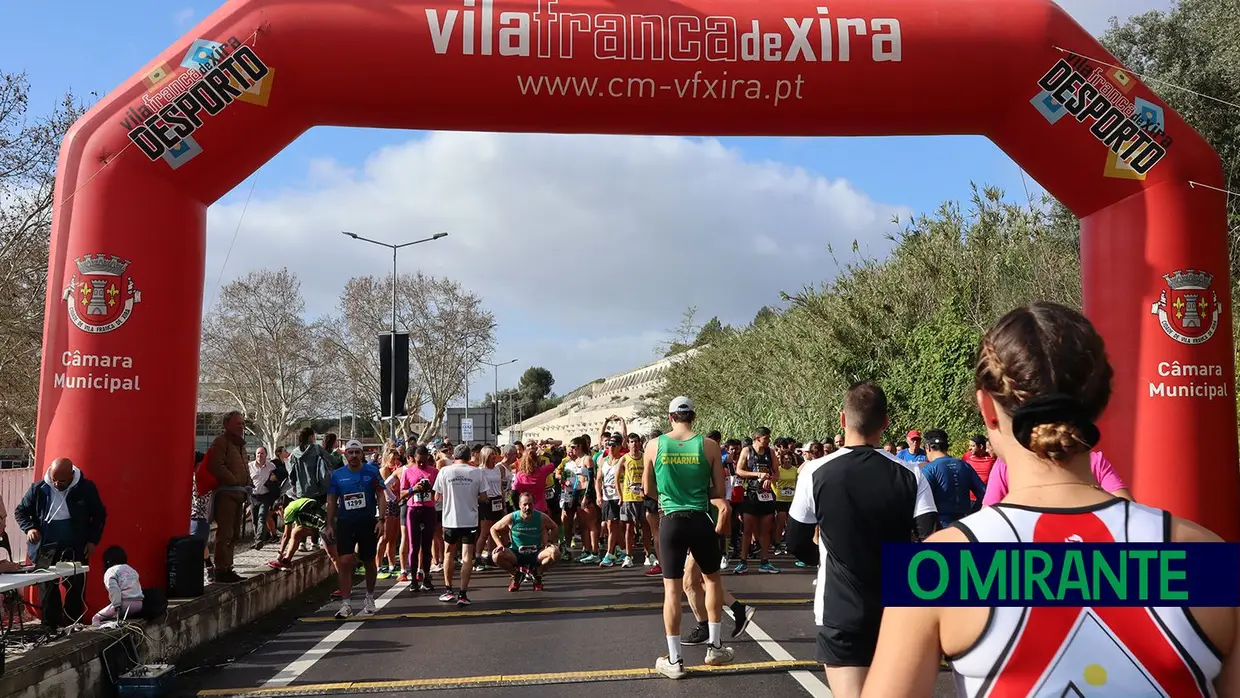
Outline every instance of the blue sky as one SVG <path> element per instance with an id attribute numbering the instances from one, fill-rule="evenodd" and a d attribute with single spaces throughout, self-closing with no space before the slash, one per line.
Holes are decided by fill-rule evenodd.
<path id="1" fill-rule="evenodd" d="M 451 276 L 483 296 L 499 323 L 497 360 L 521 359 L 500 381 L 513 381 L 524 367 L 543 364 L 557 376 L 557 392 L 652 360 L 654 347 L 675 326 L 685 305 L 697 304 L 703 320 L 715 314 L 730 322 L 747 322 L 762 305 L 776 302 L 780 290 L 794 291 L 834 273 L 822 250 L 858 239 L 880 254 L 889 216 L 930 210 L 944 200 L 967 196 L 970 181 L 998 185 L 1023 198 L 1021 170 L 990 142 L 978 137 L 826 139 L 636 139 L 425 133 L 371 129 L 317 128 L 306 134 L 210 210 L 205 303 L 213 299 L 218 283 L 260 267 L 312 268 L 340 279 L 384 271 L 384 252 L 347 246 L 336 230 L 347 229 L 388 241 L 414 239 L 432 228 L 451 230 L 449 239 L 421 247 L 401 268 Z M 0 66 L 30 74 L 34 112 L 47 110 L 67 88 L 84 97 L 106 94 L 217 7 L 218 2 L 78 1 L 5 3 L 0 12 Z M 696 296 L 667 298 L 655 268 L 640 282 L 569 282 L 561 281 L 581 262 L 610 266 L 607 252 L 664 243 L 673 232 L 684 241 L 684 254 L 702 253 L 707 268 L 745 268 L 748 251 L 791 260 L 771 281 L 748 281 L 744 273 L 705 280 Z M 563 182 L 562 199 L 535 204 L 535 192 L 510 190 L 522 180 L 565 178 L 566 164 L 547 154 L 546 143 L 569 143 L 580 159 L 598 170 L 593 183 Z M 1061 4 L 1089 30 L 1100 33 L 1108 17 L 1170 7 L 1170 0 L 1061 0 Z M 615 210 L 602 179 L 650 188 L 643 210 Z M 484 190 L 473 198 L 433 191 L 436 185 L 416 176 L 428 172 Z M 313 314 L 331 312 L 340 288 L 307 289 L 307 304 Z M 539 259 L 542 280 L 513 279 L 513 259 Z M 329 262 L 298 250 L 307 236 L 330 247 Z M 372 211 L 376 191 L 403 200 L 390 211 Z M 491 390 L 489 369 L 473 380 L 473 395 Z M 682 172 L 676 182 L 648 181 L 652 171 Z M 484 171 L 470 169 L 469 162 L 501 156 Z M 253 183 L 254 194 L 244 218 L 239 213 Z M 588 240 L 578 240 L 580 230 L 592 231 Z M 320 202 L 330 211 L 309 211 Z"/>

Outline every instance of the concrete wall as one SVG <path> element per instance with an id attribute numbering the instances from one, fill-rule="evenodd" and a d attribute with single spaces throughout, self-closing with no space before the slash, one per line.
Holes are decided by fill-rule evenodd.
<path id="1" fill-rule="evenodd" d="M 266 571 L 235 585 L 208 587 L 205 595 L 194 599 L 172 601 L 166 618 L 160 622 L 146 624 L 145 632 L 154 642 L 141 644 L 140 657 L 144 663 L 171 663 L 190 650 L 217 639 L 260 618 L 326 580 L 332 573 L 330 562 L 323 551 L 295 558 L 291 571 Z M 102 698 L 108 694 L 105 669 L 101 657 L 103 651 L 120 632 L 114 631 L 85 631 L 49 646 L 39 648 L 10 663 L 0 680 L 0 696 L 7 698 Z"/>

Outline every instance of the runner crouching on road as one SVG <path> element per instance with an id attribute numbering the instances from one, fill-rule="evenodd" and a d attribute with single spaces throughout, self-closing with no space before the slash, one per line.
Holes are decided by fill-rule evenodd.
<path id="1" fill-rule="evenodd" d="M 721 456 L 718 444 L 693 433 L 694 409 L 692 401 L 686 397 L 678 397 L 669 404 L 670 432 L 647 445 L 644 455 L 644 486 L 646 496 L 657 497 L 663 512 L 659 533 L 664 582 L 664 602 L 663 615 L 668 654 L 656 660 L 656 669 L 668 678 L 679 679 L 685 676 L 681 651 L 682 591 L 687 557 L 691 552 L 700 566 L 704 579 L 708 633 L 707 664 L 718 665 L 731 662 L 735 656 L 732 648 L 721 645 L 723 587 L 719 573 L 721 559 L 717 537 L 723 525 L 712 523 L 709 514 L 712 503 L 719 511 L 721 523 L 730 515 L 730 504 L 722 497 L 724 485 Z"/>
<path id="2" fill-rule="evenodd" d="M 509 592 L 519 591 L 523 570 L 527 570 L 533 577 L 533 590 L 543 591 L 542 573 L 559 559 L 557 540 L 559 528 L 550 517 L 533 508 L 534 495 L 527 491 L 520 495 L 519 510 L 507 515 L 491 526 L 490 533 L 495 545 L 493 556 L 494 562 L 512 576 Z M 511 548 L 506 547 L 503 542 L 506 535 L 511 538 Z"/>
<path id="3" fill-rule="evenodd" d="M 364 462 L 364 454 L 361 443 L 352 439 L 345 446 L 346 466 L 333 471 L 328 491 L 326 538 L 335 538 L 339 557 L 337 565 L 341 605 L 336 615 L 339 620 L 352 616 L 350 597 L 355 556 L 360 556 L 364 566 L 366 590 L 363 608 L 359 615 L 369 616 L 377 612 L 373 595 L 377 576 L 376 559 L 378 538 L 386 523 L 386 509 L 383 480 L 378 467 Z"/>
<path id="4" fill-rule="evenodd" d="M 468 464 L 473 452 L 469 446 L 462 444 L 455 447 L 453 464 L 441 468 L 433 487 L 443 503 L 443 539 L 447 547 L 443 569 L 446 590 L 438 599 L 445 603 L 456 602 L 459 608 L 471 605 L 467 592 L 473 568 L 475 543 L 478 535 L 480 501 L 487 501 L 487 481 L 481 470 Z M 453 589 L 454 561 L 459 548 L 462 556 L 461 585 L 459 590 Z"/>

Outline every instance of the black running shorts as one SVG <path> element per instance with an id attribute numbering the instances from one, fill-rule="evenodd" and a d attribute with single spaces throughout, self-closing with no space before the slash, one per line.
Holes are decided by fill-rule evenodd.
<path id="1" fill-rule="evenodd" d="M 817 660 L 828 667 L 867 667 L 871 665 L 875 653 L 879 630 L 880 617 L 871 626 L 861 630 L 847 630 L 825 626 L 818 627 L 817 644 Z"/>
<path id="2" fill-rule="evenodd" d="M 706 512 L 676 512 L 662 516 L 659 531 L 660 560 L 664 579 L 679 579 L 683 577 L 687 556 L 692 553 L 704 576 L 719 572 L 721 562 L 715 526 Z"/>
<path id="3" fill-rule="evenodd" d="M 456 544 L 474 545 L 476 543 L 479 531 L 479 527 L 475 526 L 471 528 L 442 528 L 444 542 L 449 545 Z"/>
<path id="4" fill-rule="evenodd" d="M 374 519 L 347 520 L 338 520 L 334 529 L 336 540 L 337 555 L 342 556 L 357 555 L 363 559 L 374 559 L 376 555 L 378 539 L 375 530 L 377 523 Z"/>
<path id="5" fill-rule="evenodd" d="M 601 509 L 602 513 L 602 521 L 620 521 L 620 500 L 603 500 Z"/>

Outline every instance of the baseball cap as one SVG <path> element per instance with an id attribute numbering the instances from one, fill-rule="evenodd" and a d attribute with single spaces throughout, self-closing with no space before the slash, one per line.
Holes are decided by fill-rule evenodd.
<path id="1" fill-rule="evenodd" d="M 668 410 L 669 414 L 674 413 L 679 413 L 694 412 L 694 405 L 692 400 L 685 396 L 679 396 L 670 401 Z"/>
<path id="2" fill-rule="evenodd" d="M 922 436 L 918 430 L 911 430 L 907 433 L 906 438 L 909 439 L 918 438 L 919 440 Z"/>
<path id="3" fill-rule="evenodd" d="M 347 451 L 356 449 L 357 450 L 362 450 L 363 446 L 359 441 L 355 440 L 351 440 L 346 443 L 344 450 Z"/>

